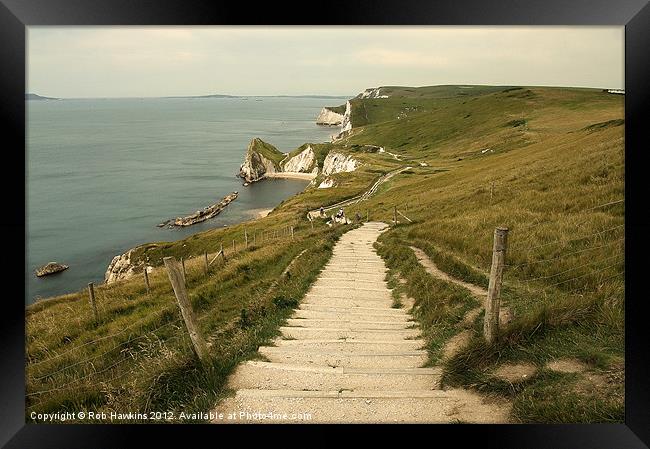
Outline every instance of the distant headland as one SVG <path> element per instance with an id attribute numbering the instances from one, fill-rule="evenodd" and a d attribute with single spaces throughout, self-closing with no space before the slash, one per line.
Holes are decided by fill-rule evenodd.
<path id="1" fill-rule="evenodd" d="M 26 93 L 25 95 L 25 99 L 28 100 L 60 100 L 60 98 L 47 97 L 38 95 L 33 93 Z"/>

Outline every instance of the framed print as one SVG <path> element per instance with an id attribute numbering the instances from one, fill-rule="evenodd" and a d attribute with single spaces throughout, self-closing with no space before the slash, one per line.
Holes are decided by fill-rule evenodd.
<path id="1" fill-rule="evenodd" d="M 5 266 L 23 277 L 5 276 L 1 442 L 8 447 L 125 447 L 141 435 L 161 441 L 191 433 L 211 438 L 254 425 L 272 432 L 321 431 L 344 423 L 346 431 L 392 432 L 403 429 L 495 447 L 643 448 L 650 442 L 642 275 L 647 247 L 644 165 L 649 5 L 644 0 L 567 5 L 560 2 L 408 2 L 327 4 L 319 14 L 287 11 L 279 5 L 212 4 L 208 2 L 26 1 L 3 0 L 0 10 L 2 41 L 2 121 L 5 131 Z"/>

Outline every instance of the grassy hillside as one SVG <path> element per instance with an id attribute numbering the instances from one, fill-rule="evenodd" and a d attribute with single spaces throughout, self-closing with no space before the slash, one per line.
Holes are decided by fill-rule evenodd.
<path id="1" fill-rule="evenodd" d="M 346 109 L 346 107 L 344 103 L 343 105 L 335 106 L 326 106 L 325 109 L 327 109 L 333 112 L 340 114 L 344 114 Z"/>
<path id="2" fill-rule="evenodd" d="M 280 163 L 285 156 L 285 154 L 278 150 L 276 147 L 269 143 L 265 142 L 258 138 L 254 138 L 249 145 L 248 151 L 254 151 L 265 157 L 266 159 L 271 160 L 278 168 Z"/>
<path id="3" fill-rule="evenodd" d="M 409 175 L 398 178 L 365 205 L 372 217 L 391 221 L 395 204 L 415 222 L 401 224 L 382 237 L 380 247 L 392 269 L 411 282 L 405 290 L 416 300 L 416 312 L 427 329 L 433 360 L 437 360 L 444 341 L 460 331 L 455 325 L 471 302 L 466 294 L 463 300 L 436 286 L 436 281 L 422 272 L 408 246 L 422 247 L 443 269 L 465 280 L 487 286 L 493 229 L 502 224 L 510 230 L 503 300 L 516 318 L 504 328 L 501 341 L 489 346 L 481 339 L 482 313 L 475 322 L 476 335 L 468 348 L 446 363 L 445 382 L 511 398 L 515 403 L 513 419 L 524 422 L 623 421 L 624 289 L 624 200 L 624 152 L 623 99 L 594 90 L 572 89 L 525 88 L 484 95 L 469 101 L 461 99 L 430 103 L 428 109 L 411 113 L 404 119 L 368 125 L 354 133 L 347 141 L 382 144 L 399 154 L 449 169 L 437 174 L 427 174 L 428 167 L 418 167 Z M 515 363 L 531 363 L 539 368 L 536 375 L 514 386 L 491 375 L 500 365 Z M 546 368 L 548 361 L 567 358 L 580 361 L 587 368 L 587 374 L 559 374 Z M 366 101 L 369 105 L 382 99 Z"/>
<path id="4" fill-rule="evenodd" d="M 326 229 L 322 225 L 313 230 L 303 227 L 295 229 L 294 240 L 285 229 L 267 229 L 271 234 L 244 249 L 240 238 L 236 251 L 226 248 L 227 261 L 217 260 L 206 277 L 201 256 L 186 262 L 188 293 L 202 333 L 209 343 L 210 360 L 204 367 L 196 360 L 164 269 L 158 269 L 149 275 L 152 288 L 148 295 L 142 277 L 96 288 L 100 321 L 94 322 L 85 291 L 38 303 L 27 310 L 27 420 L 31 411 L 44 412 L 84 410 L 158 412 L 167 411 L 194 413 L 207 411 L 223 394 L 226 377 L 239 361 L 254 357 L 258 346 L 270 341 L 329 258 L 334 242 L 344 229 Z M 167 254 L 175 254 L 171 247 Z"/>
<path id="5" fill-rule="evenodd" d="M 467 348 L 444 363 L 444 383 L 509 398 L 513 403 L 513 422 L 623 422 L 624 275 L 624 197 L 624 98 L 593 89 L 469 86 L 437 86 L 419 88 L 382 87 L 389 98 L 351 99 L 354 128 L 348 137 L 335 143 L 312 145 L 320 161 L 331 149 L 353 155 L 362 163 L 356 172 L 336 174 L 337 187 L 326 189 L 309 188 L 279 205 L 268 217 L 224 229 L 210 230 L 178 242 L 145 244 L 132 256 L 160 268 L 164 255 L 190 258 L 189 292 L 203 331 L 213 341 L 210 367 L 202 368 L 191 356 L 165 272 L 158 268 L 152 276 L 155 287 L 148 296 L 141 277 L 97 289 L 101 322 L 93 324 L 84 292 L 47 300 L 27 309 L 28 412 L 91 407 L 107 410 L 206 410 L 224 393 L 223 380 L 238 361 L 253 355 L 258 344 L 273 335 L 327 260 L 332 244 L 344 229 L 330 229 L 319 220 L 312 229 L 305 212 L 363 193 L 382 175 L 400 167 L 412 167 L 384 183 L 370 199 L 346 208 L 346 213 L 391 222 L 395 205 L 407 217 L 381 236 L 377 248 L 388 264 L 396 296 L 405 293 L 415 300 L 414 312 L 427 340 L 431 364 L 440 363 L 443 344 L 458 333 L 465 313 L 479 305 L 464 289 L 432 277 L 417 261 L 410 246 L 420 247 L 445 272 L 485 287 L 491 261 L 492 234 L 496 225 L 510 228 L 502 302 L 514 317 L 491 346 L 481 338 L 482 312 L 470 324 L 475 332 Z M 507 382 L 493 375 L 497 369 L 517 362 L 535 366 L 535 374 L 520 382 Z M 224 264 L 215 263 L 208 278 L 203 275 L 200 254 L 230 248 L 235 238 L 239 247 Z M 548 362 L 567 359 L 580 364 L 585 372 L 563 373 L 549 369 Z M 289 279 L 273 283 L 296 255 L 307 249 Z M 257 150 L 278 164 L 284 155 L 261 140 Z M 243 228 L 251 236 L 257 231 L 256 245 L 242 249 Z M 295 241 L 288 236 L 286 226 L 295 226 Z M 407 284 L 394 282 L 398 274 Z"/>

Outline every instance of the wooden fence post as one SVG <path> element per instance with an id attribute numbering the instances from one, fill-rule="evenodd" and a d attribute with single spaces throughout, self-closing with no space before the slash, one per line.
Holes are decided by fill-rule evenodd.
<path id="1" fill-rule="evenodd" d="M 294 240 L 294 227 L 292 226 L 290 227 L 291 233 L 291 239 Z"/>
<path id="2" fill-rule="evenodd" d="M 92 282 L 88 283 L 89 299 L 93 312 L 93 314 L 95 322 L 99 321 L 98 320 L 98 314 L 95 301 L 94 286 L 94 285 Z"/>
<path id="3" fill-rule="evenodd" d="M 202 362 L 206 361 L 208 353 L 206 344 L 202 336 L 199 331 L 194 313 L 186 291 L 185 284 L 178 262 L 172 257 L 164 257 L 163 261 L 168 273 L 169 278 L 171 283 L 188 332 L 196 354 Z"/>
<path id="4" fill-rule="evenodd" d="M 147 268 L 146 264 L 143 271 L 147 293 L 148 295 L 150 291 L 150 286 L 147 269 Z"/>
<path id="5" fill-rule="evenodd" d="M 208 270 L 209 266 L 208 259 L 208 254 L 207 249 L 204 253 L 205 271 L 205 275 L 208 276 Z"/>
<path id="6" fill-rule="evenodd" d="M 498 338 L 499 326 L 500 297 L 503 271 L 505 263 L 505 256 L 507 248 L 507 242 L 508 228 L 502 227 L 496 227 L 494 234 L 493 251 L 492 264 L 490 274 L 487 299 L 485 306 L 484 329 L 484 336 L 487 342 L 491 343 Z"/>
<path id="7" fill-rule="evenodd" d="M 181 261 L 183 277 L 184 283 L 186 280 L 186 276 L 185 261 L 183 257 L 181 257 Z"/>
<path id="8" fill-rule="evenodd" d="M 225 259 L 225 254 L 223 250 L 223 243 L 221 243 L 220 246 L 220 251 L 222 255 L 223 260 L 225 261 L 226 257 Z"/>
<path id="9" fill-rule="evenodd" d="M 232 242 L 233 252 L 235 252 L 235 242 L 234 238 Z"/>

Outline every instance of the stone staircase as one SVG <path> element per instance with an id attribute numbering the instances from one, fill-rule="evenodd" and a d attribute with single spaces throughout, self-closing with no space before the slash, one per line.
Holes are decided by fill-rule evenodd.
<path id="1" fill-rule="evenodd" d="M 385 281 L 386 267 L 372 245 L 387 225 L 377 222 L 370 222 L 343 235 L 333 250 L 333 256 L 293 315 L 281 329 L 282 336 L 274 342 L 274 346 L 260 347 L 259 352 L 267 361 L 249 361 L 241 364 L 229 379 L 228 387 L 236 391 L 235 396 L 223 400 L 213 412 L 235 415 L 234 419 L 215 419 L 215 423 L 233 422 L 276 423 L 389 423 L 506 422 L 508 408 L 467 390 L 440 390 L 441 368 L 422 368 L 428 357 L 417 324 L 406 310 L 392 308 L 392 297 Z"/>

